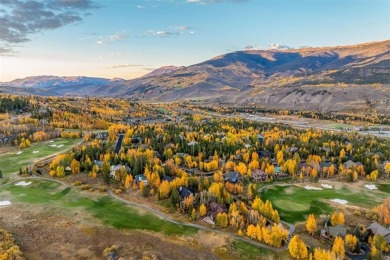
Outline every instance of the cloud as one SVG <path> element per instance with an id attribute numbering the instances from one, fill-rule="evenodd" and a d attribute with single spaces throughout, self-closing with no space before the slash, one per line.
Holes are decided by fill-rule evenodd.
<path id="1" fill-rule="evenodd" d="M 140 9 L 144 9 L 145 7 L 146 6 L 139 5 L 135 6 Z"/>
<path id="2" fill-rule="evenodd" d="M 108 69 L 115 69 L 122 68 L 137 67 L 141 67 L 145 65 L 133 64 L 121 64 L 117 65 L 113 65 L 105 68 Z"/>
<path id="3" fill-rule="evenodd" d="M 12 56 L 15 54 L 15 50 L 14 52 L 13 49 L 8 46 L 0 46 L 0 56 Z"/>
<path id="4" fill-rule="evenodd" d="M 154 36 L 162 38 L 164 38 L 177 36 L 181 33 L 177 32 L 164 31 L 162 30 L 157 31 L 149 30 L 151 31 L 147 31 L 145 34 L 150 36 Z"/>
<path id="5" fill-rule="evenodd" d="M 254 44 L 248 44 L 250 45 L 246 45 L 244 48 L 244 50 L 257 50 L 258 49 L 256 45 Z"/>
<path id="6" fill-rule="evenodd" d="M 269 49 L 274 50 L 282 50 L 293 49 L 290 46 L 276 43 L 272 44 L 269 47 Z"/>
<path id="7" fill-rule="evenodd" d="M 192 28 L 192 27 L 184 25 L 179 26 L 175 27 L 175 30 L 186 31 L 187 30 L 191 30 Z"/>
<path id="8" fill-rule="evenodd" d="M 104 36 L 98 37 L 98 40 L 96 42 L 97 44 L 102 45 L 109 43 L 110 43 L 126 39 L 128 38 L 128 35 L 124 33 L 118 33 L 103 37 Z"/>
<path id="9" fill-rule="evenodd" d="M 5 44 L 9 44 L 11 48 L 17 44 L 31 41 L 30 36 L 43 31 L 56 29 L 77 22 L 81 22 L 86 10 L 87 10 L 99 7 L 93 1 L 89 0 L 0 0 L 0 7 L 2 7 L 2 11 L 0 15 L 0 47 L 4 48 Z"/>
<path id="10" fill-rule="evenodd" d="M 99 7 L 99 5 L 98 5 L 91 0 L 48 0 L 47 6 L 50 8 L 56 9 L 60 9 L 67 8 L 74 9 L 76 8 L 81 10 L 85 10 Z"/>
<path id="11" fill-rule="evenodd" d="M 184 25 L 180 25 L 173 28 L 174 30 L 167 31 L 165 30 L 150 30 L 146 32 L 145 31 L 145 35 L 150 36 L 154 36 L 158 37 L 163 38 L 173 37 L 185 34 L 185 33 L 194 34 L 193 27 Z"/>
<path id="12" fill-rule="evenodd" d="M 249 0 L 188 0 L 184 1 L 187 3 L 204 4 L 208 4 L 221 3 L 225 3 L 229 2 L 234 3 L 246 2 Z"/>

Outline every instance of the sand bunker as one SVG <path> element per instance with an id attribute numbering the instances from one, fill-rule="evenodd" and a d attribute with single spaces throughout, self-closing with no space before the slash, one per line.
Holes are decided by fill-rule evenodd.
<path id="1" fill-rule="evenodd" d="M 348 203 L 348 201 L 347 200 L 337 199 L 331 199 L 331 201 L 336 203 L 343 204 L 343 205 Z"/>
<path id="2" fill-rule="evenodd" d="M 14 185 L 19 186 L 27 186 L 33 183 L 31 182 L 29 182 L 21 181 L 17 183 Z"/>
<path id="3" fill-rule="evenodd" d="M 370 185 L 367 184 L 363 186 L 366 187 L 366 188 L 371 190 L 375 190 L 378 188 L 374 185 Z"/>
<path id="4" fill-rule="evenodd" d="M 20 151 L 16 153 L 18 155 L 22 153 L 22 151 Z"/>
<path id="5" fill-rule="evenodd" d="M 52 144 L 49 146 L 53 147 L 57 147 L 57 145 L 56 144 Z"/>
<path id="6" fill-rule="evenodd" d="M 310 186 L 305 186 L 304 188 L 308 190 L 323 190 L 321 188 Z"/>
<path id="7" fill-rule="evenodd" d="M 33 151 L 33 154 L 40 152 L 38 151 Z"/>
<path id="8" fill-rule="evenodd" d="M 49 142 L 51 143 L 55 141 L 51 140 Z"/>
<path id="9" fill-rule="evenodd" d="M 11 205 L 11 202 L 9 201 L 0 201 L 0 206 L 4 206 Z"/>
<path id="10" fill-rule="evenodd" d="M 63 144 L 59 145 L 56 146 L 58 147 L 63 147 L 65 145 Z"/>
<path id="11" fill-rule="evenodd" d="M 334 187 L 332 185 L 326 184 L 321 184 L 321 186 L 325 188 L 331 189 Z"/>

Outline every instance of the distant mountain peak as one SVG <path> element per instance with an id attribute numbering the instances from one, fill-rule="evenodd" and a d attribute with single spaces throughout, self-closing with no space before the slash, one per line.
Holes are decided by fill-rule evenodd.
<path id="1" fill-rule="evenodd" d="M 157 76 L 170 73 L 180 69 L 184 68 L 184 66 L 174 66 L 170 65 L 172 66 L 165 66 L 158 68 L 154 70 L 149 73 L 145 74 L 142 78 L 151 77 Z"/>

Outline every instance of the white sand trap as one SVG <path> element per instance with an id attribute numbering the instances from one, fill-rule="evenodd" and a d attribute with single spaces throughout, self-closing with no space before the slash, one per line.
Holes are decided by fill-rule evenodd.
<path id="1" fill-rule="evenodd" d="M 378 188 L 374 185 L 370 185 L 367 184 L 363 186 L 366 187 L 366 188 L 371 190 L 375 190 Z"/>
<path id="2" fill-rule="evenodd" d="M 52 144 L 49 146 L 53 147 L 57 147 L 57 145 L 56 144 Z"/>
<path id="3" fill-rule="evenodd" d="M 305 186 L 304 188 L 308 190 L 323 190 L 321 188 L 310 186 Z"/>
<path id="4" fill-rule="evenodd" d="M 16 153 L 18 155 L 22 153 L 22 151 L 20 151 Z"/>
<path id="5" fill-rule="evenodd" d="M 63 144 L 59 145 L 56 146 L 58 147 L 63 147 L 65 145 Z"/>
<path id="6" fill-rule="evenodd" d="M 343 204 L 343 205 L 348 203 L 348 201 L 347 200 L 337 199 L 331 199 L 331 201 L 339 204 Z"/>
<path id="7" fill-rule="evenodd" d="M 33 151 L 33 154 L 40 152 L 38 151 Z"/>
<path id="8" fill-rule="evenodd" d="M 11 205 L 11 202 L 9 201 L 0 201 L 0 206 L 4 206 Z"/>
<path id="9" fill-rule="evenodd" d="M 326 184 L 321 184 L 321 186 L 325 188 L 331 189 L 334 187 L 332 185 Z"/>
<path id="10" fill-rule="evenodd" d="M 55 141 L 51 140 L 49 142 L 51 143 Z"/>
<path id="11" fill-rule="evenodd" d="M 17 183 L 14 185 L 19 186 L 27 186 L 33 183 L 31 182 L 29 182 L 21 181 Z"/>

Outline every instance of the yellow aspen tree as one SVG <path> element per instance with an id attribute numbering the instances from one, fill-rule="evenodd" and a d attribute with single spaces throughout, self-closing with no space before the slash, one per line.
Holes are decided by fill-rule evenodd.
<path id="1" fill-rule="evenodd" d="M 343 239 L 339 236 L 337 236 L 333 243 L 332 250 L 336 255 L 337 258 L 340 259 L 344 259 L 345 255 L 345 247 Z"/>
<path id="2" fill-rule="evenodd" d="M 288 246 L 289 251 L 292 257 L 293 257 L 296 259 L 307 259 L 308 255 L 308 251 L 306 246 L 304 242 L 300 239 L 298 235 L 294 235 L 290 242 Z"/>
<path id="3" fill-rule="evenodd" d="M 347 235 L 346 235 L 345 239 L 346 249 L 351 252 L 355 252 L 358 241 L 357 237 L 355 235 L 349 234 Z"/>
<path id="4" fill-rule="evenodd" d="M 313 214 L 310 214 L 307 220 L 306 225 L 306 229 L 309 233 L 309 235 L 310 233 L 313 237 L 314 235 L 317 231 L 317 225 L 315 217 Z"/>
<path id="5" fill-rule="evenodd" d="M 132 175 L 128 174 L 127 174 L 125 181 L 125 187 L 128 188 L 129 188 L 133 180 Z"/>
<path id="6" fill-rule="evenodd" d="M 202 203 L 200 206 L 199 210 L 200 214 L 201 217 L 205 216 L 207 214 L 207 210 L 206 206 Z"/>

